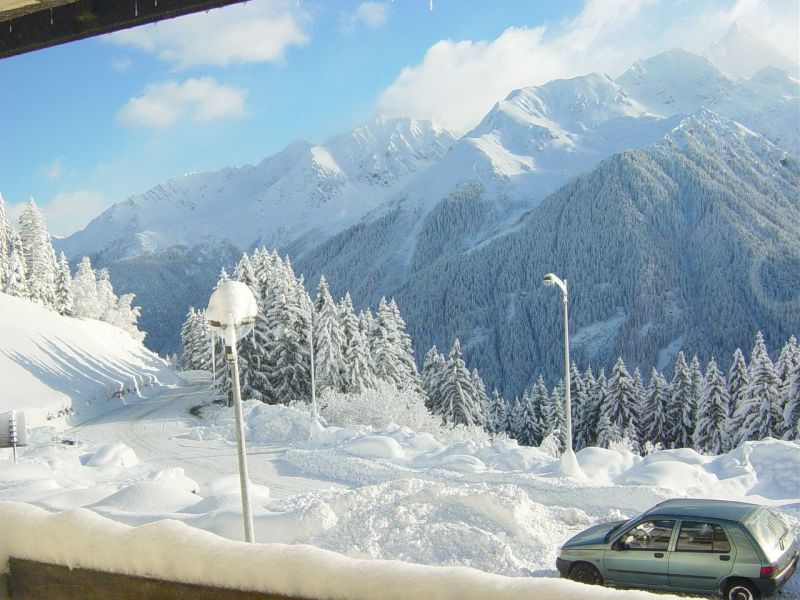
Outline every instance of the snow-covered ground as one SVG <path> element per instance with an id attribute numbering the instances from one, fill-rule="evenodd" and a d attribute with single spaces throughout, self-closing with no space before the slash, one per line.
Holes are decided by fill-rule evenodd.
<path id="1" fill-rule="evenodd" d="M 429 565 L 465 566 L 504 576 L 556 576 L 555 559 L 560 543 L 595 522 L 631 516 L 664 499 L 677 496 L 729 498 L 774 505 L 796 530 L 800 524 L 800 443 L 769 440 L 749 443 L 726 455 L 706 458 L 690 450 L 658 452 L 644 459 L 626 452 L 589 448 L 576 454 L 587 478 L 580 480 L 559 477 L 558 462 L 538 449 L 517 446 L 514 441 L 440 443 L 431 436 L 395 426 L 383 428 L 314 426 L 308 412 L 250 401 L 245 407 L 256 533 L 258 542 L 304 543 L 354 558 L 398 560 Z M 243 538 L 235 457 L 234 429 L 230 410 L 211 403 L 202 380 L 182 389 L 165 391 L 161 397 L 138 400 L 63 434 L 76 445 L 54 445 L 47 429 L 33 431 L 34 444 L 22 450 L 19 465 L 10 464 L 9 452 L 0 455 L 0 499 L 24 502 L 52 511 L 82 508 L 117 522 L 137 526 L 170 519 L 235 540 Z M 793 579 L 783 597 L 800 599 L 800 581 Z M 189 413 L 190 407 L 206 403 L 200 418 Z"/>
<path id="2" fill-rule="evenodd" d="M 166 387 L 177 385 L 180 380 L 164 361 L 121 330 L 106 323 L 90 319 L 67 318 L 32 302 L 0 293 L 0 381 L 2 388 L 0 395 L 0 413 L 12 410 L 25 410 L 29 425 L 51 424 L 63 428 L 72 420 L 78 422 L 122 404 L 135 397 L 154 396 Z"/>

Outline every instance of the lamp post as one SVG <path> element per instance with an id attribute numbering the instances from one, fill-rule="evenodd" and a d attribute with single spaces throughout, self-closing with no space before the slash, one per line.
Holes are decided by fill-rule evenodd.
<path id="1" fill-rule="evenodd" d="M 553 273 L 549 273 L 543 277 L 543 285 L 548 286 L 556 286 L 561 290 L 564 313 L 564 357 L 565 373 L 564 377 L 565 387 L 565 425 L 566 431 L 565 442 L 566 448 L 561 460 L 562 473 L 576 477 L 583 476 L 574 453 L 572 439 L 571 396 L 569 349 L 568 316 L 568 298 L 567 281 L 561 279 Z"/>
<path id="2" fill-rule="evenodd" d="M 237 341 L 252 331 L 257 312 L 257 304 L 252 292 L 246 284 L 236 281 L 224 281 L 212 293 L 206 313 L 206 319 L 212 328 L 219 331 L 224 340 L 226 359 L 230 366 L 237 439 L 238 462 L 243 513 L 245 541 L 254 543 L 254 529 L 250 498 L 249 482 L 243 424 L 243 416 L 238 364 Z"/>

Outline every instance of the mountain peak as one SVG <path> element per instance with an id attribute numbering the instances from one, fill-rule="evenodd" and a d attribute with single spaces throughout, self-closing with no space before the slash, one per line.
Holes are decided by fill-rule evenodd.
<path id="1" fill-rule="evenodd" d="M 738 77 L 748 79 L 765 67 L 775 67 L 794 75 L 798 73 L 798 63 L 791 59 L 750 33 L 743 30 L 734 22 L 724 36 L 718 41 L 712 44 L 704 53 L 718 69 Z"/>

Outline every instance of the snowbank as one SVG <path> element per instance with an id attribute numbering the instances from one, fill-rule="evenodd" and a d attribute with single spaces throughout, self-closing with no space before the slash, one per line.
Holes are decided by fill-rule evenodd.
<path id="1" fill-rule="evenodd" d="M 0 399 L 0 413 L 14 409 L 27 411 L 28 425 L 57 424 L 62 427 L 67 421 L 79 422 L 116 406 L 132 396 L 150 395 L 158 388 L 177 384 L 179 379 L 160 358 L 121 330 L 108 324 L 93 320 L 63 317 L 34 303 L 0 293 L 0 379 L 3 389 Z"/>
<path id="2" fill-rule="evenodd" d="M 228 540 L 174 521 L 162 521 L 134 528 L 111 521 L 84 509 L 77 509 L 55 514 L 20 503 L 0 502 L 0 571 L 6 569 L 10 556 L 77 567 L 308 598 L 338 600 L 403 600 L 413 597 L 435 600 L 455 599 L 464 600 L 514 600 L 540 598 L 560 600 L 677 598 L 637 591 L 619 591 L 587 586 L 553 578 L 508 578 L 463 567 L 430 567 L 395 561 L 369 561 L 352 559 L 311 546 L 272 544 L 247 544 Z"/>

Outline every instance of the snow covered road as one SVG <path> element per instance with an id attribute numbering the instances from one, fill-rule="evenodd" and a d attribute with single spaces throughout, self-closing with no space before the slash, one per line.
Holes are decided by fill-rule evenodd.
<path id="1" fill-rule="evenodd" d="M 190 408 L 209 402 L 210 397 L 207 380 L 200 378 L 189 381 L 186 387 L 167 390 L 154 398 L 137 400 L 65 432 L 65 437 L 74 437 L 85 443 L 99 445 L 121 442 L 133 449 L 140 460 L 160 468 L 181 467 L 189 478 L 201 483 L 238 472 L 236 446 L 227 440 L 194 440 L 187 437 L 195 427 L 202 424 L 200 419 L 190 414 Z M 314 479 L 301 476 L 297 469 L 282 459 L 287 448 L 279 446 L 266 446 L 248 447 L 248 466 L 251 482 L 269 487 L 271 498 L 281 498 L 308 491 L 324 489 L 343 489 L 342 484 L 322 479 Z"/>

